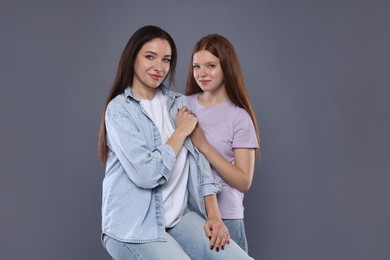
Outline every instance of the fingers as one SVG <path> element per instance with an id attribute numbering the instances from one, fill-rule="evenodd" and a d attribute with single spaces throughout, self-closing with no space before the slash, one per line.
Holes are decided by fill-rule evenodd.
<path id="1" fill-rule="evenodd" d="M 218 253 L 219 251 L 220 250 L 224 250 L 225 245 L 230 243 L 230 235 L 228 230 L 225 225 L 221 222 L 217 223 L 210 223 L 206 222 L 205 229 L 206 235 L 209 237 L 210 241 L 210 249 L 213 250 L 215 249 Z"/>
<path id="2" fill-rule="evenodd" d="M 179 110 L 178 108 L 178 112 L 177 116 L 180 116 L 191 115 L 191 117 L 195 117 L 196 118 L 195 114 L 189 109 L 185 106 L 181 107 Z"/>
<path id="3" fill-rule="evenodd" d="M 212 235 L 211 228 L 208 222 L 207 221 L 204 227 L 204 228 L 206 235 L 209 239 L 210 241 L 212 237 Z"/>
<path id="4" fill-rule="evenodd" d="M 176 125 L 176 129 L 182 132 L 187 136 L 191 134 L 195 127 L 198 121 L 194 114 L 186 107 L 184 106 L 178 110 L 175 121 Z"/>
<path id="5" fill-rule="evenodd" d="M 216 232 L 217 234 L 215 237 L 214 247 L 217 252 L 220 250 L 224 250 L 225 243 L 226 245 L 230 239 L 230 236 L 227 230 L 228 229 L 223 229 L 218 232 Z"/>
<path id="6" fill-rule="evenodd" d="M 221 242 L 221 249 L 224 250 L 224 247 L 225 245 L 230 243 L 230 235 L 227 229 L 220 235 L 222 237 Z"/>
<path id="7" fill-rule="evenodd" d="M 187 107 L 186 106 L 182 106 L 179 110 L 178 108 L 179 113 L 186 113 L 194 115 L 196 117 L 194 113 Z"/>

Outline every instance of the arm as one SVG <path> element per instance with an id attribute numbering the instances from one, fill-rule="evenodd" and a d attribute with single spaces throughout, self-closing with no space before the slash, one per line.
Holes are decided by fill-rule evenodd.
<path id="1" fill-rule="evenodd" d="M 134 118 L 118 104 L 109 104 L 106 113 L 105 121 L 107 134 L 107 140 L 109 148 L 115 155 L 129 178 L 136 186 L 147 189 L 153 188 L 166 182 L 169 178 L 170 172 L 175 162 L 175 155 L 171 147 L 165 144 L 160 145 L 153 150 L 150 149 L 147 139 L 142 131 L 138 127 Z"/>
<path id="2" fill-rule="evenodd" d="M 173 133 L 169 139 L 167 140 L 166 144 L 170 145 L 174 151 L 176 155 L 178 154 L 183 144 L 186 137 L 189 136 L 194 129 L 197 123 L 197 118 L 190 112 L 186 106 L 184 106 L 179 109 L 175 119 L 176 127 Z"/>
<path id="3" fill-rule="evenodd" d="M 151 151 L 144 133 L 138 127 L 135 119 L 120 105 L 112 103 L 107 107 L 105 124 L 106 122 L 107 138 L 110 149 L 114 152 L 120 163 L 125 170 L 129 178 L 139 187 L 147 189 L 153 188 L 164 183 L 168 180 L 175 161 L 175 156 L 179 151 L 185 139 L 191 132 L 197 121 L 195 116 L 186 111 L 186 108 L 181 108 L 176 119 L 177 128 L 167 143 L 159 146 Z"/>
<path id="4" fill-rule="evenodd" d="M 255 162 L 255 149 L 238 148 L 234 149 L 235 164 L 232 164 L 223 157 L 207 140 L 202 130 L 199 125 L 198 125 L 192 133 L 191 138 L 195 146 L 204 154 L 206 158 L 224 180 L 231 186 L 235 188 L 241 192 L 246 192 L 250 187 L 253 179 L 253 175 Z"/>
<path id="5" fill-rule="evenodd" d="M 208 195 L 204 197 L 205 206 L 207 215 L 207 219 L 206 223 L 204 227 L 206 235 L 210 240 L 210 249 L 212 250 L 215 248 L 218 252 L 220 248 L 223 249 L 225 244 L 230 242 L 230 237 L 229 232 L 227 228 L 223 222 L 221 217 L 217 202 L 216 195 Z"/>

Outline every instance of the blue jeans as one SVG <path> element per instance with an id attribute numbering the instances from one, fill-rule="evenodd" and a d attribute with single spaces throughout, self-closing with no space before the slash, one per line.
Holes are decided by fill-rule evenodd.
<path id="1" fill-rule="evenodd" d="M 167 230 L 167 242 L 133 243 L 128 243 L 122 242 L 105 235 L 103 237 L 103 245 L 111 256 L 116 260 L 139 259 L 143 259 L 147 260 L 154 259 L 162 260 L 183 259 L 197 259 L 201 260 L 224 259 L 224 260 L 251 259 L 236 243 L 232 241 L 224 246 L 224 250 L 211 250 L 209 246 L 209 240 L 204 231 L 205 220 L 192 211 L 184 214 L 178 224 L 174 227 Z"/>
<path id="2" fill-rule="evenodd" d="M 244 251 L 248 253 L 248 245 L 246 236 L 245 231 L 244 220 L 242 219 L 223 219 L 224 224 L 225 224 L 229 231 L 231 239 L 239 245 Z"/>

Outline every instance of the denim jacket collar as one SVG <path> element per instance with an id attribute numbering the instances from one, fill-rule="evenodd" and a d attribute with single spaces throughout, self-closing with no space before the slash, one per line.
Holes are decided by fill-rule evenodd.
<path id="1" fill-rule="evenodd" d="M 180 97 L 181 95 L 180 93 L 172 91 L 171 89 L 167 87 L 163 84 L 161 84 L 159 88 L 162 92 L 164 96 L 168 97 L 171 101 L 175 99 L 176 97 Z M 126 88 L 124 92 L 125 93 L 126 101 L 128 102 L 130 98 L 132 98 L 137 101 L 141 101 L 134 93 L 131 88 L 130 86 Z"/>

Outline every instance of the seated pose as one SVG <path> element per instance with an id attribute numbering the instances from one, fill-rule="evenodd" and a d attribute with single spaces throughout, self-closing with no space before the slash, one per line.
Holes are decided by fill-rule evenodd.
<path id="1" fill-rule="evenodd" d="M 225 37 L 217 34 L 211 34 L 200 39 L 195 45 L 192 54 L 186 89 L 186 93 L 190 108 L 195 114 L 199 120 L 198 125 L 192 133 L 191 137 L 194 144 L 205 156 L 211 165 L 214 177 L 219 180 L 222 185 L 222 192 L 217 195 L 219 207 L 223 221 L 228 228 L 232 239 L 243 249 L 248 253 L 248 246 L 244 226 L 244 211 L 243 202 L 244 194 L 250 187 L 252 182 L 255 163 L 256 151 L 259 155 L 259 145 L 260 141 L 256 119 L 250 102 L 238 59 L 233 46 Z"/>
<path id="2" fill-rule="evenodd" d="M 230 240 L 229 232 L 222 220 L 218 207 L 216 195 L 221 189 L 220 185 L 212 176 L 209 163 L 194 147 L 189 137 L 197 123 L 197 119 L 187 107 L 183 96 L 162 84 L 169 74 L 169 81 L 173 81 L 177 56 L 175 43 L 167 32 L 155 26 L 145 26 L 136 31 L 130 39 L 121 56 L 115 80 L 106 101 L 101 121 L 98 146 L 100 159 L 106 166 L 105 176 L 103 182 L 102 207 L 102 241 L 105 248 L 112 257 L 118 260 L 127 259 L 252 259 L 237 244 Z"/>

